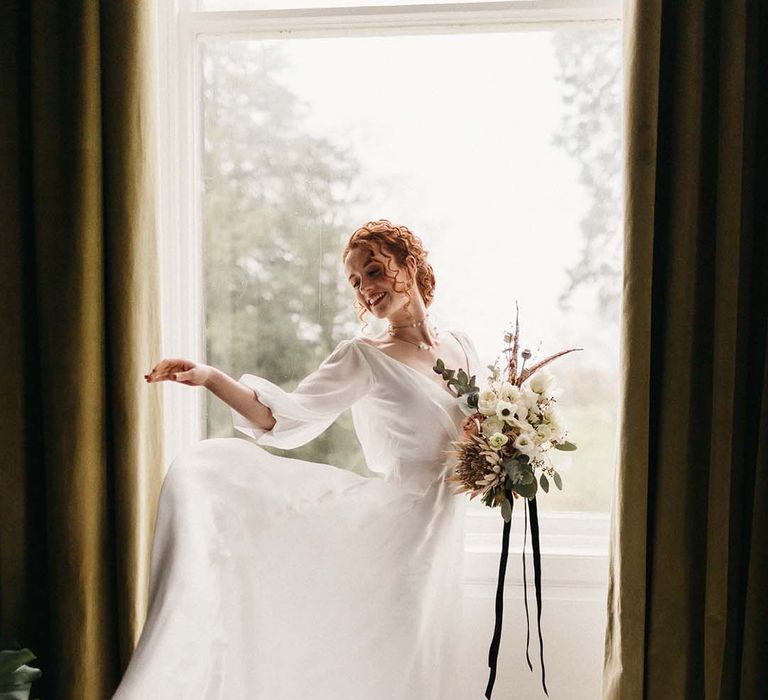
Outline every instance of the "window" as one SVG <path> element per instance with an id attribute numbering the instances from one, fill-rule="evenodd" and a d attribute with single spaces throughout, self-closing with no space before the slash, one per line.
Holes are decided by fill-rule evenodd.
<path id="1" fill-rule="evenodd" d="M 580 682 L 587 698 L 597 694 L 605 587 L 609 498 L 617 430 L 618 322 L 621 271 L 620 158 L 621 52 L 620 1 L 566 1 L 401 5 L 372 0 L 316 9 L 317 1 L 200 0 L 160 18 L 161 40 L 169 58 L 160 79 L 160 98 L 168 117 L 162 141 L 162 172 L 165 352 L 200 357 L 236 376 L 247 370 L 291 388 L 358 326 L 339 259 L 343 241 L 368 219 L 383 218 L 407 225 L 424 240 L 437 275 L 437 295 L 430 313 L 439 325 L 467 330 L 487 364 L 500 352 L 502 335 L 519 301 L 523 339 L 538 358 L 565 347 L 584 347 L 551 366 L 566 391 L 560 400 L 579 451 L 558 454 L 566 490 L 540 498 L 545 569 L 550 598 L 569 601 L 571 613 L 589 621 L 592 639 L 564 639 L 574 659 L 582 657 Z M 213 399 L 191 402 L 187 388 L 167 387 L 168 456 L 198 437 L 232 435 L 230 411 Z M 467 526 L 467 598 L 493 596 L 501 521 L 499 514 L 473 501 Z M 365 470 L 348 414 L 315 441 L 290 455 Z M 519 513 L 514 527 L 518 552 L 523 542 Z M 511 557 L 509 579 L 512 598 L 518 587 Z M 490 627 L 482 621 L 478 648 L 485 654 L 483 633 Z"/>

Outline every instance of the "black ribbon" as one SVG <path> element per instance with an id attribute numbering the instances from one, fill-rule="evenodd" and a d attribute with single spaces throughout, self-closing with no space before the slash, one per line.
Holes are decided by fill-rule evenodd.
<path id="1" fill-rule="evenodd" d="M 527 576 L 526 553 L 528 526 L 528 507 L 526 498 L 525 504 L 524 525 L 524 538 L 522 550 L 522 566 L 524 590 L 524 603 L 526 618 L 526 660 L 531 673 L 533 668 L 529 653 L 530 633 L 530 624 L 528 603 L 527 590 Z"/>
<path id="2" fill-rule="evenodd" d="M 527 629 L 526 642 L 526 657 L 530 670 L 533 670 L 529 654 L 530 626 L 527 599 L 527 583 L 525 557 L 525 546 L 527 539 L 528 520 L 530 520 L 534 570 L 534 579 L 537 608 L 537 622 L 540 647 L 541 675 L 544 693 L 548 696 L 546 684 L 543 650 L 543 638 L 541 628 L 542 599 L 541 582 L 541 559 L 537 505 L 535 497 L 531 500 L 526 499 L 525 530 L 523 549 L 523 579 Z M 492 693 L 497 671 L 497 663 L 501 637 L 503 614 L 503 593 L 508 555 L 511 520 L 503 522 L 502 541 L 495 605 L 495 624 L 493 637 L 489 650 L 489 677 L 485 693 L 486 700 L 491 700 Z M 504 491 L 512 507 L 514 500 L 509 490 Z"/>
<path id="3" fill-rule="evenodd" d="M 495 624 L 493 638 L 489 650 L 489 677 L 485 693 L 485 697 L 490 700 L 496 676 L 497 662 L 502 630 L 503 610 L 503 594 L 509 545 L 509 538 L 511 526 L 511 517 L 509 521 L 504 521 L 502 536 L 502 547 L 500 559 L 495 605 Z M 514 500 L 510 491 L 506 488 L 505 493 L 512 509 Z"/>
<path id="4" fill-rule="evenodd" d="M 541 569 L 541 556 L 539 536 L 539 526 L 536 497 L 535 497 L 528 502 L 528 508 L 531 530 L 534 570 L 534 578 L 537 608 L 537 622 L 540 647 L 541 677 L 544 693 L 548 696 L 546 684 L 544 658 L 543 638 L 541 628 L 542 600 Z"/>

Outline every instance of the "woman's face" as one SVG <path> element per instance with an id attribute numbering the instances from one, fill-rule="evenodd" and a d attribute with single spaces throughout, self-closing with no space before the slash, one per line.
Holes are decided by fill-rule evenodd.
<path id="1" fill-rule="evenodd" d="M 355 291 L 357 301 L 377 318 L 387 318 L 401 309 L 408 299 L 406 293 L 395 291 L 392 280 L 387 274 L 387 259 L 381 253 L 381 249 L 377 242 L 373 242 L 374 252 L 364 248 L 354 248 L 347 256 L 345 262 L 345 270 L 350 284 Z M 410 266 L 402 269 L 393 259 L 389 266 L 397 270 L 398 289 L 404 289 L 408 280 Z"/>

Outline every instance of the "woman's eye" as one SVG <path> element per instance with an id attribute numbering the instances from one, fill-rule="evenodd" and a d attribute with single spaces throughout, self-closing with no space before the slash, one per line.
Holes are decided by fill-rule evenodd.
<path id="1" fill-rule="evenodd" d="M 376 268 L 369 270 L 368 273 L 369 276 L 374 276 L 378 274 L 379 272 L 380 271 Z"/>

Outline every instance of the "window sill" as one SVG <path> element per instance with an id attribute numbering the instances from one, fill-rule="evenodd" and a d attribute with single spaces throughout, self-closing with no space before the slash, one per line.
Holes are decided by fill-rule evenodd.
<path id="1" fill-rule="evenodd" d="M 608 550 L 610 519 L 608 513 L 565 512 L 558 513 L 539 513 L 542 568 L 542 585 L 545 597 L 550 599 L 581 600 L 604 599 L 608 580 Z M 502 519 L 496 510 L 468 506 L 465 539 L 464 580 L 465 594 L 469 597 L 489 598 L 495 596 L 501 544 Z M 524 525 L 522 509 L 517 509 L 513 516 L 504 597 L 514 599 L 523 597 L 522 558 Z M 529 530 L 526 548 L 526 565 L 529 589 L 533 584 L 533 565 Z"/>

